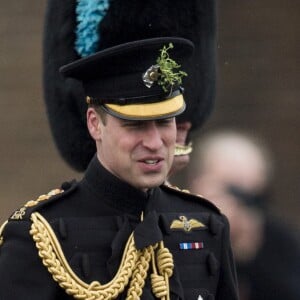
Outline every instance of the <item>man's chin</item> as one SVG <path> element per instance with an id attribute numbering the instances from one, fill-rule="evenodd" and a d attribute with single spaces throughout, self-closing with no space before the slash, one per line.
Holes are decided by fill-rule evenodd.
<path id="1" fill-rule="evenodd" d="M 142 190 L 147 190 L 153 188 L 154 188 L 161 185 L 166 181 L 167 177 L 168 176 L 164 175 L 160 174 L 161 175 L 154 176 L 151 178 L 146 178 L 142 184 L 141 182 L 141 186 Z"/>

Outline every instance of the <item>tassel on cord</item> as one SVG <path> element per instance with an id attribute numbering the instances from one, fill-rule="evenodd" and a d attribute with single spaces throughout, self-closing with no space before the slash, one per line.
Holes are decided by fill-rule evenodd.
<path id="1" fill-rule="evenodd" d="M 151 275 L 151 280 L 152 288 L 153 292 L 157 298 L 164 300 L 170 300 L 170 296 L 169 277 L 171 277 L 173 273 L 174 265 L 173 258 L 168 248 L 164 247 L 163 240 L 159 244 L 159 248 L 156 253 L 156 258 L 154 250 L 152 253 L 152 264 L 153 272 Z"/>

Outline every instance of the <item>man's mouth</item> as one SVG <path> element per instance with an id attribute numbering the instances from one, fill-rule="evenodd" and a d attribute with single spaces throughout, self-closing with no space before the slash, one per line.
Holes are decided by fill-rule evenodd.
<path id="1" fill-rule="evenodd" d="M 158 163 L 160 161 L 157 159 L 155 160 L 145 160 L 144 163 L 150 165 L 154 165 Z"/>

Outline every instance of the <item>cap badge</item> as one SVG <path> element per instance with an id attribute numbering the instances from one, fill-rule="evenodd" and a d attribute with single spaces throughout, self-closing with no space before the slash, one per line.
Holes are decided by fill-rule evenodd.
<path id="1" fill-rule="evenodd" d="M 187 76 L 187 73 L 181 70 L 173 71 L 182 67 L 175 61 L 169 57 L 168 50 L 174 48 L 173 43 L 169 43 L 168 47 L 164 46 L 160 51 L 160 55 L 155 62 L 158 64 L 153 65 L 146 70 L 142 77 L 144 83 L 146 87 L 151 88 L 154 82 L 157 82 L 162 88 L 166 92 L 168 92 L 172 86 L 177 85 L 181 85 L 182 81 L 182 77 Z"/>
<path id="2" fill-rule="evenodd" d="M 173 220 L 171 225 L 170 228 L 171 229 L 181 229 L 187 232 L 189 232 L 193 230 L 191 229 L 201 228 L 205 228 L 206 226 L 201 222 L 195 219 L 192 219 L 188 220 L 185 216 L 181 216 L 180 215 L 179 220 Z"/>
<path id="3" fill-rule="evenodd" d="M 151 65 L 153 66 L 149 67 L 143 75 L 143 81 L 146 87 L 151 88 L 154 82 L 157 81 L 160 75 L 159 72 L 159 65 Z"/>

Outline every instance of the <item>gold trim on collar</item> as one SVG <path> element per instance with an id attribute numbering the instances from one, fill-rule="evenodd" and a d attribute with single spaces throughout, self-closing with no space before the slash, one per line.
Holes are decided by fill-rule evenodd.
<path id="1" fill-rule="evenodd" d="M 187 145 L 181 145 L 177 143 L 176 143 L 175 147 L 175 151 L 174 155 L 177 156 L 185 155 L 189 154 L 193 151 L 192 142 L 191 142 Z"/>

